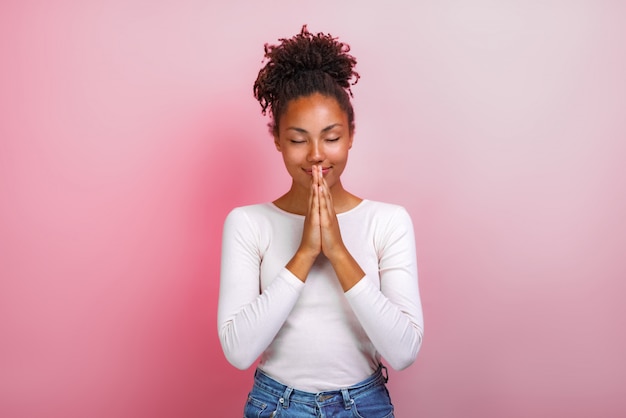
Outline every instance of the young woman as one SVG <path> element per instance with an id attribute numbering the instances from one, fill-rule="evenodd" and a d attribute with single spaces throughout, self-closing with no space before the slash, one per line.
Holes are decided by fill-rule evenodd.
<path id="1" fill-rule="evenodd" d="M 236 368 L 246 369 L 260 359 L 244 411 L 245 417 L 394 417 L 393 407 L 385 384 L 387 380 L 381 358 L 394 369 L 402 370 L 414 362 L 423 338 L 423 319 L 418 287 L 414 233 L 410 216 L 402 206 L 363 199 L 346 190 L 341 181 L 354 135 L 354 116 L 350 86 L 360 78 L 354 70 L 356 59 L 349 54 L 349 46 L 326 33 L 311 34 L 304 25 L 300 33 L 289 39 L 280 39 L 277 45 L 265 45 L 266 64 L 259 72 L 253 91 L 264 112 L 269 108 L 275 148 L 281 153 L 292 182 L 289 191 L 272 202 L 234 208 L 224 223 L 218 318 L 219 337 L 226 357 Z"/>

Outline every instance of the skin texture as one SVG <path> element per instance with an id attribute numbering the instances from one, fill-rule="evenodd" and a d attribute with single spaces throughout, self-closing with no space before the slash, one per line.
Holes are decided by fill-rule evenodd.
<path id="1" fill-rule="evenodd" d="M 289 103 L 285 112 L 280 118 L 278 134 L 274 139 L 277 150 L 282 154 L 286 169 L 292 178 L 291 189 L 273 203 L 281 209 L 305 216 L 303 232 L 300 246 L 286 267 L 297 277 L 304 282 L 316 258 L 324 255 L 333 266 L 343 290 L 347 291 L 364 276 L 364 272 L 348 251 L 343 242 L 336 214 L 352 209 L 363 200 L 343 189 L 340 177 L 346 165 L 353 138 L 349 127 L 347 115 L 343 112 L 334 98 L 315 93 L 309 96 L 294 99 Z"/>

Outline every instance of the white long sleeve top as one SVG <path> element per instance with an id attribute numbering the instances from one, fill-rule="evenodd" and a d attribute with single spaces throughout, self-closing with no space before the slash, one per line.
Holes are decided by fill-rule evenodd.
<path id="1" fill-rule="evenodd" d="M 234 208 L 224 222 L 218 314 L 218 330 L 221 344 L 227 360 L 238 369 L 247 369 L 260 357 L 258 367 L 270 376 L 288 386 L 310 392 L 340 389 L 364 380 L 377 369 L 381 356 L 394 369 L 401 370 L 414 362 L 423 339 L 423 316 L 418 286 L 416 252 L 413 226 L 408 212 L 401 206 L 364 199 L 358 206 L 337 216 L 344 245 L 365 272 L 364 277 L 348 291 L 344 292 L 329 261 L 322 254 L 317 258 L 304 283 L 284 267 L 295 253 L 301 241 L 304 216 L 286 212 L 271 203 L 266 203 Z"/>

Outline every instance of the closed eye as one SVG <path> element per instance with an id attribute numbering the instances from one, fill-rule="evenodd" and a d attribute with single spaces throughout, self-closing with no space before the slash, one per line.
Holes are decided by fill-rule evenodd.
<path id="1" fill-rule="evenodd" d="M 301 144 L 307 142 L 303 140 L 290 140 L 291 143 L 296 144 Z"/>
<path id="2" fill-rule="evenodd" d="M 338 137 L 336 138 L 326 139 L 327 142 L 335 142 L 339 140 L 340 138 Z"/>

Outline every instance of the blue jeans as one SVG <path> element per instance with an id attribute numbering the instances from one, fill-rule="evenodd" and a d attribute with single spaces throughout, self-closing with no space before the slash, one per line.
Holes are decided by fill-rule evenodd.
<path id="1" fill-rule="evenodd" d="M 284 385 L 271 378 L 258 369 L 255 372 L 253 388 L 249 394 L 244 411 L 244 418 L 324 418 L 328 417 L 341 418 L 394 418 L 394 410 L 388 391 L 385 385 L 387 378 L 382 374 L 382 365 L 373 375 L 361 382 L 345 389 L 315 393 L 300 391 Z"/>

